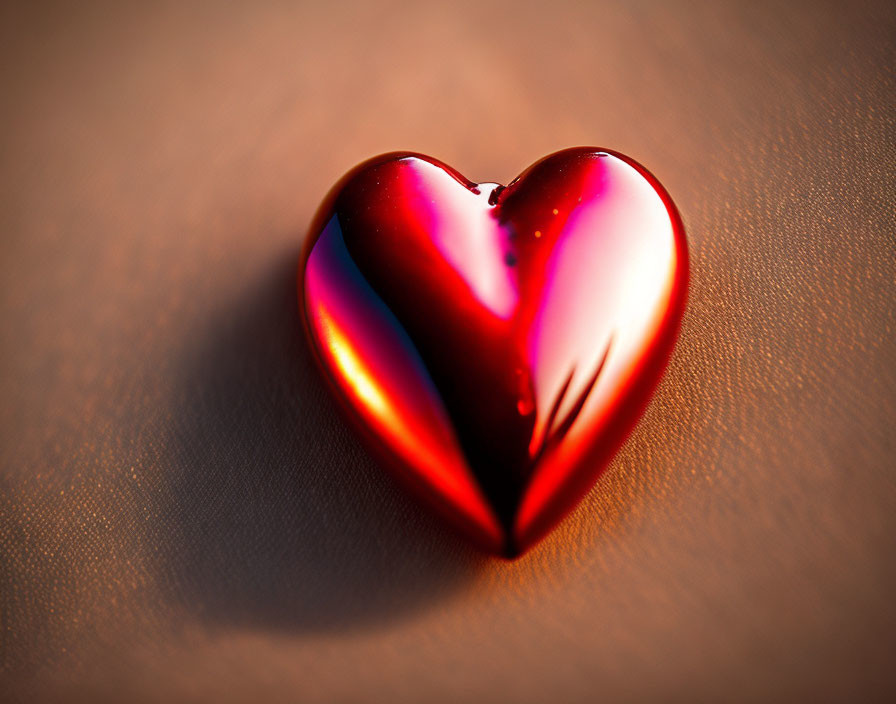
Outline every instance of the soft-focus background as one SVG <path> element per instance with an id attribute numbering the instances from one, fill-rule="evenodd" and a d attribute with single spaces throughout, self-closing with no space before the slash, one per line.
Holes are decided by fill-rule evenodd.
<path id="1" fill-rule="evenodd" d="M 892 3 L 491 2 L 5 4 L 0 22 L 0 700 L 444 702 L 886 700 L 896 692 L 896 342 L 896 173 L 896 12 Z M 329 186 L 355 162 L 382 151 L 411 148 L 444 160 L 474 180 L 507 181 L 546 152 L 583 143 L 628 152 L 655 172 L 682 209 L 693 254 L 690 307 L 675 358 L 642 423 L 584 504 L 530 555 L 511 563 L 479 556 L 408 498 L 369 460 L 333 409 L 300 338 L 294 291 L 295 261 L 311 215 Z"/>

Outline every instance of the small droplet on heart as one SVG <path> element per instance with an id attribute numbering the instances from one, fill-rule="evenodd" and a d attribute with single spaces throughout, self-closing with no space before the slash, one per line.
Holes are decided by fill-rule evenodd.
<path id="1" fill-rule="evenodd" d="M 535 403 L 531 381 L 531 375 L 524 369 L 519 367 L 514 370 L 516 379 L 518 399 L 517 402 L 517 411 L 522 416 L 526 416 L 532 413 L 535 408 Z"/>

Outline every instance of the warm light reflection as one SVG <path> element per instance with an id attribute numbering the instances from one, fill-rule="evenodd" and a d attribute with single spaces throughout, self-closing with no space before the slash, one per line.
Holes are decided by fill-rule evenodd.
<path id="1" fill-rule="evenodd" d="M 408 450 L 411 444 L 405 429 L 401 425 L 378 385 L 357 355 L 343 334 L 334 323 L 323 307 L 318 309 L 318 315 L 332 354 L 339 369 L 363 407 L 369 410 L 382 422 L 386 424 L 400 437 L 402 445 Z"/>

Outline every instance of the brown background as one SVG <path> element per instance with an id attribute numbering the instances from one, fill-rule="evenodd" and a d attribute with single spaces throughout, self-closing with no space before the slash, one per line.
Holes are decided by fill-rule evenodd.
<path id="1" fill-rule="evenodd" d="M 0 400 L 0 629 L 0 698 L 301 701 L 515 701 L 831 699 L 894 694 L 896 651 L 896 441 L 894 57 L 896 14 L 891 3 L 522 3 L 330 3 L 4 6 L 0 19 Z M 377 152 L 410 148 L 441 158 L 475 180 L 507 180 L 550 150 L 580 144 L 605 146 L 634 155 L 662 179 L 683 212 L 692 250 L 692 293 L 680 346 L 645 418 L 586 502 L 541 545 L 513 564 L 479 556 L 445 530 L 373 465 L 334 412 L 299 337 L 292 271 L 305 228 L 325 190 L 354 163 Z"/>

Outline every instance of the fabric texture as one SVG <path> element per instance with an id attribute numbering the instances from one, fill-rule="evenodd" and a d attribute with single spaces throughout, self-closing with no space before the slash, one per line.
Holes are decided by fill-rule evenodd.
<path id="1" fill-rule="evenodd" d="M 891 700 L 896 690 L 896 474 L 896 306 L 894 7 L 892 3 L 461 2 L 3 4 L 0 19 L 0 694 L 3 701 L 624 701 Z M 510 181 L 526 164 L 573 144 L 602 146 L 627 153 L 655 172 L 682 211 L 691 250 L 691 292 L 679 346 L 643 420 L 587 499 L 553 534 L 520 560 L 508 562 L 478 554 L 422 509 L 368 458 L 330 400 L 302 340 L 295 297 L 295 268 L 306 227 L 328 188 L 357 161 L 396 148 L 431 154 L 476 181 Z"/>

